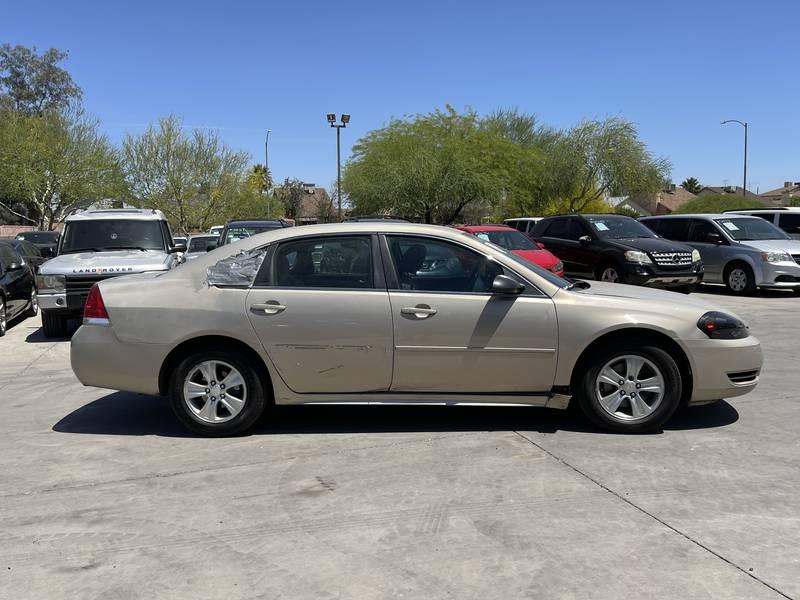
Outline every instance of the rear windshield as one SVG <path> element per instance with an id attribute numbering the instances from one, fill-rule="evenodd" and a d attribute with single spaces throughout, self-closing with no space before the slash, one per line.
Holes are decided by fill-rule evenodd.
<path id="1" fill-rule="evenodd" d="M 244 226 L 232 226 L 227 230 L 223 244 L 230 244 L 249 237 L 272 230 L 282 228 L 278 225 L 264 224 L 266 225 Z"/>
<path id="2" fill-rule="evenodd" d="M 57 242 L 59 234 L 58 232 L 22 232 L 17 235 L 15 239 L 28 241 L 33 243 L 50 244 Z"/>
<path id="3" fill-rule="evenodd" d="M 762 219 L 753 217 L 746 218 L 730 218 L 716 219 L 716 223 L 721 226 L 726 233 L 733 239 L 737 241 L 771 240 L 776 239 L 784 240 L 790 238 L 786 233 L 772 224 Z"/>
<path id="4" fill-rule="evenodd" d="M 74 221 L 66 224 L 60 253 L 66 253 L 84 251 L 99 251 L 119 249 L 165 250 L 164 236 L 160 221 L 150 220 L 136 220 L 110 219 L 106 220 Z"/>
<path id="5" fill-rule="evenodd" d="M 216 242 L 218 238 L 215 236 L 209 236 L 205 237 L 201 237 L 193 238 L 189 241 L 188 252 L 203 252 L 207 251 L 209 244 L 212 244 Z"/>
<path id="6" fill-rule="evenodd" d="M 482 240 L 491 242 L 508 250 L 536 250 L 538 249 L 528 237 L 517 231 L 509 229 L 510 230 L 495 230 L 479 231 L 475 232 L 475 236 Z"/>

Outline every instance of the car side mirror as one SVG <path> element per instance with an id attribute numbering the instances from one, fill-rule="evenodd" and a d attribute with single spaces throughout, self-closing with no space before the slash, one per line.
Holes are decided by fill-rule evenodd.
<path id="1" fill-rule="evenodd" d="M 519 295 L 525 290 L 525 286 L 514 279 L 508 276 L 500 274 L 495 277 L 492 283 L 492 292 L 497 294 L 514 295 Z"/>
<path id="2" fill-rule="evenodd" d="M 218 246 L 218 242 L 209 242 L 206 247 L 206 252 L 209 252 L 216 249 Z"/>
<path id="3" fill-rule="evenodd" d="M 171 246 L 169 250 L 170 253 L 184 253 L 188 250 L 186 244 L 180 244 L 176 244 Z"/>
<path id="4" fill-rule="evenodd" d="M 591 237 L 587 235 L 583 235 L 578 238 L 578 242 L 582 244 L 583 245 L 587 245 L 591 243 L 592 239 Z"/>
<path id="5" fill-rule="evenodd" d="M 723 242 L 721 236 L 717 233 L 713 232 L 706 234 L 706 242 L 712 244 L 722 244 Z"/>

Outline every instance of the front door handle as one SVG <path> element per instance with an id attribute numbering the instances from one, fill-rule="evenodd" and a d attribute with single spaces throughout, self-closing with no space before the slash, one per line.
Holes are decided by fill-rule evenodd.
<path id="1" fill-rule="evenodd" d="M 436 314 L 437 310 L 426 304 L 420 304 L 413 307 L 405 307 L 401 308 L 401 314 L 413 316 L 418 319 L 426 319 Z"/>
<path id="2" fill-rule="evenodd" d="M 287 307 L 274 300 L 270 300 L 265 303 L 261 303 L 251 304 L 250 308 L 253 312 L 270 315 L 277 314 L 285 310 Z"/>

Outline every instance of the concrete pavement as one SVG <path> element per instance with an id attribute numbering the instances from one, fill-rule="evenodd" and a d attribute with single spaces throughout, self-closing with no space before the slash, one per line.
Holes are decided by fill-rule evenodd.
<path id="1" fill-rule="evenodd" d="M 516 598 L 800 598 L 800 423 L 797 318 L 800 314 L 800 298 L 780 293 L 739 300 L 715 293 L 708 298 L 744 317 L 764 346 L 766 363 L 759 389 L 746 397 L 682 412 L 658 435 L 624 436 L 601 433 L 561 412 L 526 408 L 353 407 L 286 407 L 248 436 L 230 439 L 199 439 L 184 434 L 162 399 L 81 387 L 69 368 L 69 342 L 43 340 L 36 319 L 16 324 L 0 342 L 0 470 L 0 599 L 342 598 L 505 599 Z"/>

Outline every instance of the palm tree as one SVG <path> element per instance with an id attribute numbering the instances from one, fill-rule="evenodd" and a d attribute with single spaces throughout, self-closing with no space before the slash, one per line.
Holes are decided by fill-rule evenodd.
<path id="1" fill-rule="evenodd" d="M 697 178 L 693 177 L 689 177 L 682 182 L 681 185 L 684 189 L 694 194 L 696 194 L 703 188 Z"/>

